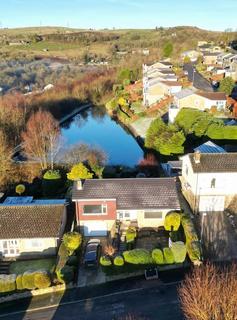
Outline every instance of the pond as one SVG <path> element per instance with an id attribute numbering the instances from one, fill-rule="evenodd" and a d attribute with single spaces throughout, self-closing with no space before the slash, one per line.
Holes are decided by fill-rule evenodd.
<path id="1" fill-rule="evenodd" d="M 91 107 L 79 113 L 67 122 L 62 125 L 62 135 L 64 144 L 67 148 L 80 143 L 86 143 L 100 148 L 106 152 L 108 157 L 108 164 L 113 165 L 122 165 L 132 167 L 136 165 L 143 157 L 144 153 L 134 137 L 108 115 L 104 107 Z"/>

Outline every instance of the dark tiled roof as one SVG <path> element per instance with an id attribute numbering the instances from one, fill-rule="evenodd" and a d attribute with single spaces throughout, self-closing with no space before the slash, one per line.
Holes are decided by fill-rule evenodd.
<path id="1" fill-rule="evenodd" d="M 59 237 L 61 226 L 65 205 L 59 205 L 4 205 L 0 205 L 0 239 L 8 239 L 31 238 L 42 238 Z"/>
<path id="2" fill-rule="evenodd" d="M 189 156 L 192 166 L 194 172 L 197 173 L 204 173 L 233 172 L 237 172 L 237 153 L 208 153 L 206 154 L 201 154 L 200 163 L 195 163 L 194 158 L 194 154 L 189 154 Z"/>
<path id="3" fill-rule="evenodd" d="M 112 179 L 90 180 L 86 180 L 83 186 L 83 190 L 76 190 L 74 185 L 72 199 L 74 200 L 87 199 L 116 199 L 118 209 L 179 209 L 180 207 L 176 187 L 176 181 L 172 178 L 134 178 L 130 179 Z"/>

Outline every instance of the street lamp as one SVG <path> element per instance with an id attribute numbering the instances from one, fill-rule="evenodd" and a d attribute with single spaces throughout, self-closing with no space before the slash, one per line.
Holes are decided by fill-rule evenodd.
<path id="1" fill-rule="evenodd" d="M 203 231 L 204 227 L 203 229 L 204 225 L 204 217 L 208 216 L 207 215 L 207 213 L 205 212 L 202 213 L 201 228 L 201 239 L 200 240 L 202 244 L 203 242 Z"/>
<path id="2" fill-rule="evenodd" d="M 196 71 L 195 67 L 193 67 L 193 81 L 192 81 L 194 85 L 194 79 Z"/>

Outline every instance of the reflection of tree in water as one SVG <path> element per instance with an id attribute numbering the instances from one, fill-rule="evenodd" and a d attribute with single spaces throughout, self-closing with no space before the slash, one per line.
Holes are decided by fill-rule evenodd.
<path id="1" fill-rule="evenodd" d="M 95 106 L 90 109 L 91 116 L 96 120 L 101 123 L 104 119 L 107 114 L 106 111 L 105 107 L 101 106 Z"/>
<path id="2" fill-rule="evenodd" d="M 78 128 L 82 128 L 87 123 L 89 115 L 89 112 L 86 110 L 83 111 L 78 114 L 73 118 L 73 122 Z"/>

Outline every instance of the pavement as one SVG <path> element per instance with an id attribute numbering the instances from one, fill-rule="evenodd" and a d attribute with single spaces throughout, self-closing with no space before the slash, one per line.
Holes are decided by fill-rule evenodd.
<path id="1" fill-rule="evenodd" d="M 204 257 L 209 260 L 214 261 L 231 261 L 237 259 L 237 239 L 234 231 L 227 217 L 225 212 L 208 212 L 206 215 L 200 214 L 199 221 L 200 231 L 202 228 L 201 235 L 201 240 L 203 244 L 204 248 Z"/>
<path id="2" fill-rule="evenodd" d="M 188 78 L 190 82 L 193 82 L 193 87 L 199 90 L 210 92 L 213 92 L 214 90 L 210 82 L 206 79 L 196 70 L 194 74 L 194 66 L 191 64 L 185 64 L 183 68 L 184 70 L 188 72 Z"/>
<path id="3" fill-rule="evenodd" d="M 93 297 L 81 299 L 65 300 L 61 297 L 60 305 L 59 306 L 52 301 L 51 305 L 34 307 L 31 303 L 28 308 L 23 308 L 19 309 L 13 308 L 4 311 L 5 315 L 0 315 L 0 319 L 10 320 L 62 320 L 66 319 L 75 320 L 113 320 L 138 320 L 142 319 L 151 320 L 182 320 L 183 316 L 180 309 L 177 291 L 177 283 L 164 285 L 157 281 L 152 281 L 147 283 L 139 282 L 139 285 L 131 289 L 119 291 L 115 290 L 113 292 Z"/>

